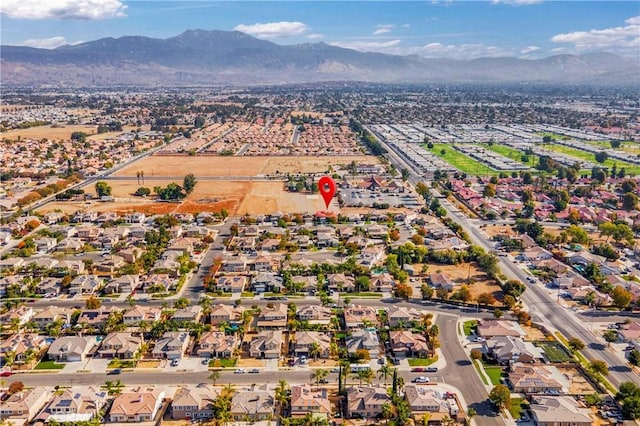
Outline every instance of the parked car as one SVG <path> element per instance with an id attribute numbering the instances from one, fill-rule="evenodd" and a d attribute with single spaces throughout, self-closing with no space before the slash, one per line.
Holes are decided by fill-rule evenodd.
<path id="1" fill-rule="evenodd" d="M 209 358 L 205 358 L 200 362 L 204 365 L 208 365 L 210 361 L 210 359 Z"/>
<path id="2" fill-rule="evenodd" d="M 246 370 L 244 369 L 236 369 L 234 372 L 234 374 L 242 374 L 246 373 Z"/>
<path id="3" fill-rule="evenodd" d="M 255 368 L 248 370 L 248 373 L 252 374 L 256 374 L 260 372 L 260 370 L 256 368 Z"/>
<path id="4" fill-rule="evenodd" d="M 438 371 L 438 368 L 436 367 L 427 367 L 425 371 L 425 372 L 434 373 Z"/>
<path id="5" fill-rule="evenodd" d="M 425 368 L 421 367 L 416 367 L 411 369 L 411 372 L 424 372 L 425 370 Z"/>
<path id="6" fill-rule="evenodd" d="M 414 378 L 412 381 L 415 383 L 429 383 L 430 381 L 431 380 L 427 377 L 423 376 L 421 376 Z"/>
<path id="7" fill-rule="evenodd" d="M 110 375 L 117 375 L 121 373 L 123 371 L 119 368 L 118 368 L 110 370 L 107 374 Z"/>
<path id="8" fill-rule="evenodd" d="M 179 359 L 172 359 L 170 365 L 173 366 L 174 366 L 174 367 L 179 365 Z"/>
<path id="9" fill-rule="evenodd" d="M 12 375 L 12 372 L 10 371 L 1 371 L 0 373 L 0 377 L 8 377 Z"/>

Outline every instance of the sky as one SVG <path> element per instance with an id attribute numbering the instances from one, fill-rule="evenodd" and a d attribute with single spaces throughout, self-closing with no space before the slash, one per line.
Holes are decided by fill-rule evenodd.
<path id="1" fill-rule="evenodd" d="M 342 47 L 393 54 L 415 54 L 431 58 L 471 59 L 481 57 L 508 56 L 533 59 L 560 54 L 580 54 L 597 51 L 605 51 L 640 59 L 640 1 L 555 1 L 533 0 L 443 1 L 274 1 L 101 0 L 2 0 L 0 4 L 1 44 L 49 48 L 95 40 L 100 38 L 139 35 L 158 38 L 170 38 L 190 29 L 239 31 L 280 44 L 289 44 L 321 42 Z"/>

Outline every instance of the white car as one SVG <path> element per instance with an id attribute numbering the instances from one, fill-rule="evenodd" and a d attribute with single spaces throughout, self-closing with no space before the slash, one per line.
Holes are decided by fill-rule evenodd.
<path id="1" fill-rule="evenodd" d="M 429 383 L 430 381 L 431 380 L 427 377 L 423 376 L 420 376 L 413 379 L 414 384 L 415 383 Z"/>
<path id="2" fill-rule="evenodd" d="M 234 374 L 242 374 L 246 373 L 246 370 L 244 369 L 236 369 L 234 372 Z"/>

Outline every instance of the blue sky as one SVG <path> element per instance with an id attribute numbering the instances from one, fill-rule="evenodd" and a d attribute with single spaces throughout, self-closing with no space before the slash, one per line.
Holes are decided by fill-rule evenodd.
<path id="1" fill-rule="evenodd" d="M 236 1 L 44 0 L 2 0 L 0 8 L 2 44 L 21 45 L 49 48 L 107 37 L 139 35 L 161 38 L 173 37 L 188 29 L 238 30 L 280 44 L 319 42 L 366 51 L 464 59 L 488 56 L 511 56 L 527 58 L 537 58 L 563 53 L 584 53 L 594 51 L 607 51 L 640 59 L 640 1 L 557 1 L 521 0 L 465 1 L 283 1 Z"/>

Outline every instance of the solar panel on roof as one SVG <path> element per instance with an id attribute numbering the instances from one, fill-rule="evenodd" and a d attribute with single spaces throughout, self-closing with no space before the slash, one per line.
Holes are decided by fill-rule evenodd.
<path id="1" fill-rule="evenodd" d="M 58 405 L 62 407 L 69 407 L 71 405 L 72 401 L 67 399 L 63 400 L 61 400 Z"/>

